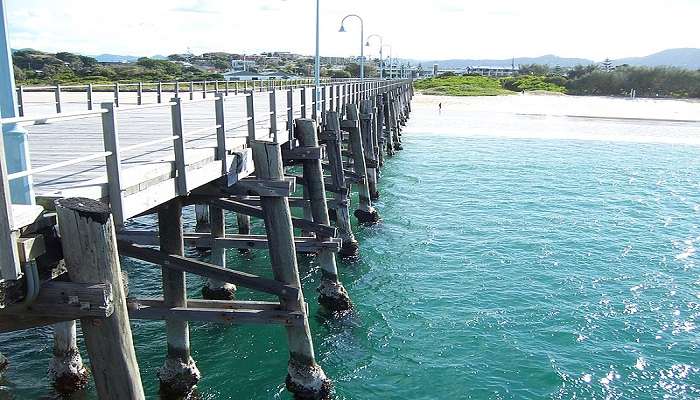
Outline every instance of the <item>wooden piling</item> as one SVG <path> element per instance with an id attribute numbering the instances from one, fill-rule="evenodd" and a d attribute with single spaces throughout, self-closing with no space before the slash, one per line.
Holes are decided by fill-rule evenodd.
<path id="1" fill-rule="evenodd" d="M 49 377 L 56 391 L 62 394 L 69 394 L 84 389 L 88 383 L 88 374 L 83 362 L 77 346 L 77 339 L 76 320 L 58 323 L 54 325 L 54 336 L 53 357 L 50 362 L 48 372 Z"/>
<path id="2" fill-rule="evenodd" d="M 347 119 L 353 123 L 353 126 L 346 129 L 349 134 L 349 140 L 353 161 L 353 169 L 356 175 L 361 176 L 361 181 L 356 185 L 359 198 L 359 205 L 354 214 L 360 223 L 366 225 L 376 224 L 380 219 L 379 212 L 372 206 L 368 181 L 368 174 L 366 164 L 363 142 L 360 127 L 358 108 L 356 104 L 351 103 L 347 105 Z"/>
<path id="3" fill-rule="evenodd" d="M 385 112 L 383 99 L 384 95 L 378 95 L 377 98 L 377 113 L 376 111 L 377 131 L 376 133 L 377 137 L 377 146 L 378 164 L 380 168 L 384 165 L 384 152 L 386 147 L 385 144 L 386 139 L 385 136 L 385 118 L 384 114 Z"/>
<path id="4" fill-rule="evenodd" d="M 232 300 L 235 298 L 236 286 L 232 284 L 209 278 L 202 290 L 202 294 L 203 298 L 213 300 Z M 223 209 L 211 205 L 209 208 L 211 235 L 213 239 L 225 237 L 225 214 Z M 216 245 L 216 240 L 211 250 L 211 263 L 222 267 L 226 267 L 226 248 Z"/>
<path id="5" fill-rule="evenodd" d="M 375 145 L 374 141 L 375 119 L 376 115 L 372 104 L 372 100 L 367 99 L 362 101 L 360 107 L 360 129 L 366 165 L 367 177 L 367 182 L 370 200 L 377 200 L 379 197 L 377 171 L 378 161 L 375 156 Z"/>
<path id="6" fill-rule="evenodd" d="M 173 320 L 166 320 L 167 354 L 164 365 L 158 372 L 161 390 L 166 395 L 188 397 L 200 379 L 200 373 L 190 353 L 189 330 L 187 321 Z M 176 198 L 158 208 L 158 215 L 160 250 L 167 253 L 180 256 L 184 255 L 184 248 L 180 198 Z M 162 273 L 164 306 L 169 307 L 187 307 L 185 273 L 168 268 L 163 268 Z"/>
<path id="7" fill-rule="evenodd" d="M 240 213 L 236 213 L 238 232 L 241 235 L 249 235 L 251 231 L 251 219 L 248 215 Z M 246 255 L 251 253 L 250 249 L 246 248 L 239 249 L 239 253 Z"/>
<path id="8" fill-rule="evenodd" d="M 321 368 L 315 361 L 313 346 L 303 294 L 300 289 L 298 298 L 293 302 L 283 297 L 279 298 L 281 306 L 288 311 L 300 312 L 303 316 L 303 325 L 286 326 L 290 357 L 286 382 L 287 389 L 294 394 L 296 398 L 309 399 L 328 398 L 331 390 L 331 383 Z M 301 288 L 298 270 L 290 209 L 287 197 L 278 197 L 260 196 L 269 246 L 269 252 L 275 280 L 297 288 Z M 259 179 L 278 181 L 284 179 L 283 164 L 280 144 L 269 142 L 251 141 L 256 174 Z"/>
<path id="9" fill-rule="evenodd" d="M 395 152 L 393 135 L 394 127 L 391 104 L 391 92 L 386 92 L 383 97 L 384 119 L 384 131 L 383 136 L 385 140 L 385 151 L 388 156 L 393 156 Z"/>
<path id="10" fill-rule="evenodd" d="M 99 399 L 145 399 L 138 366 L 134 350 L 122 279 L 113 221 L 107 205 L 94 200 L 83 198 L 68 198 L 55 201 L 61 235 L 63 252 L 69 277 L 74 283 L 109 283 L 112 287 L 114 313 L 103 319 L 81 318 L 81 326 L 90 360 L 92 372 Z"/>
<path id="11" fill-rule="evenodd" d="M 196 223 L 195 232 L 210 232 L 211 228 L 209 210 L 209 205 L 205 204 L 195 204 L 195 211 Z"/>
<path id="12" fill-rule="evenodd" d="M 350 190 L 345 181 L 345 176 L 343 167 L 341 147 L 341 133 L 338 112 L 334 111 L 327 112 L 326 127 L 324 131 L 324 137 L 329 164 L 331 171 L 331 179 L 337 191 L 334 198 L 333 203 L 335 211 L 336 223 L 342 242 L 342 246 L 339 253 L 342 258 L 356 258 L 359 253 L 359 245 L 353 234 L 350 220 L 349 209 L 350 204 L 349 193 Z"/>
<path id="13" fill-rule="evenodd" d="M 351 309 L 352 305 L 348 293 L 338 278 L 338 273 L 336 264 L 335 255 L 330 249 L 321 249 L 318 254 L 318 259 L 322 274 L 318 290 L 320 294 L 318 300 L 322 307 L 331 312 L 343 312 Z M 303 160 L 303 174 L 305 182 L 305 193 L 310 201 L 311 214 L 314 222 L 319 224 L 330 225 L 321 160 L 317 159 Z M 317 135 L 317 129 L 315 121 L 311 119 L 297 119 L 295 135 L 299 141 L 301 147 L 313 148 L 319 146 Z M 324 240 L 329 239 L 319 234 L 317 239 Z"/>

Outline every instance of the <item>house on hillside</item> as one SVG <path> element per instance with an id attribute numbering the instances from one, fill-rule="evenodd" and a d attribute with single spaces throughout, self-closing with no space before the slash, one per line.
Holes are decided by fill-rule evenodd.
<path id="1" fill-rule="evenodd" d="M 289 79 L 293 77 L 289 74 L 279 71 L 252 72 L 250 71 L 228 71 L 223 74 L 224 79 L 228 81 L 246 81 L 269 80 L 274 80 Z"/>

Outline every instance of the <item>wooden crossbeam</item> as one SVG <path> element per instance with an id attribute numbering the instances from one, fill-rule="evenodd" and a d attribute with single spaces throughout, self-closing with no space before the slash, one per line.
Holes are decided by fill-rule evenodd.
<path id="1" fill-rule="evenodd" d="M 211 248 L 215 247 L 222 248 L 249 249 L 268 249 L 268 238 L 264 235 L 254 235 L 228 234 L 224 237 L 213 237 L 208 233 L 189 232 L 182 235 L 186 246 L 201 248 Z M 332 251 L 339 251 L 342 241 L 338 238 L 330 238 L 326 240 L 320 240 L 314 237 L 303 237 L 295 237 L 295 246 L 297 251 L 303 253 L 315 252 L 324 249 L 328 249 Z M 118 232 L 118 239 L 138 245 L 157 246 L 159 243 L 158 232 L 154 231 L 148 231 L 130 230 Z"/>
<path id="2" fill-rule="evenodd" d="M 282 156 L 283 160 L 315 160 L 322 159 L 323 157 L 322 147 L 317 146 L 315 147 L 296 147 L 291 149 L 287 148 L 282 148 Z"/>
<path id="3" fill-rule="evenodd" d="M 135 319 L 158 320 L 175 320 L 192 321 L 213 322 L 233 324 L 277 324 L 287 326 L 298 326 L 303 327 L 304 316 L 302 312 L 279 310 L 230 309 L 221 309 L 186 307 L 174 307 L 170 308 L 162 306 L 133 305 L 129 303 L 129 317 Z"/>
<path id="4" fill-rule="evenodd" d="M 109 284 L 84 284 L 69 282 L 48 281 L 42 284 L 39 294 L 31 306 L 26 308 L 18 306 L 9 307 L 0 311 L 0 332 L 6 332 L 48 325 L 59 322 L 85 318 L 105 318 L 110 316 L 114 310 L 112 288 Z"/>
<path id="5" fill-rule="evenodd" d="M 251 192 L 260 196 L 273 197 L 289 197 L 296 189 L 295 185 L 296 183 L 293 177 L 286 178 L 283 180 L 266 180 L 251 178 L 247 178 L 239 181 L 233 186 L 226 191 L 232 193 L 240 193 Z"/>
<path id="6" fill-rule="evenodd" d="M 277 281 L 238 271 L 220 267 L 215 265 L 181 256 L 173 255 L 157 250 L 137 246 L 132 243 L 122 240 L 118 240 L 118 248 L 121 255 L 138 259 L 167 268 L 204 276 L 224 282 L 231 283 L 296 301 L 300 294 L 300 289 Z"/>
<path id="7" fill-rule="evenodd" d="M 242 213 L 257 218 L 264 218 L 263 212 L 261 208 L 256 206 L 252 206 L 247 204 L 226 199 L 212 199 L 211 204 L 222 208 L 228 210 Z M 335 237 L 337 234 L 337 228 L 327 225 L 318 224 L 301 218 L 292 217 L 292 222 L 293 226 L 307 232 L 314 232 L 326 237 Z"/>

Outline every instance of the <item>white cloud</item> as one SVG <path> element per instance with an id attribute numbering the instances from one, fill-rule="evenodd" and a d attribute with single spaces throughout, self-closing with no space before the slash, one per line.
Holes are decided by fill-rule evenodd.
<path id="1" fill-rule="evenodd" d="M 352 55 L 357 53 L 360 41 L 358 23 L 348 22 L 348 34 L 337 33 L 340 19 L 348 13 L 361 14 L 365 21 L 365 34 L 379 33 L 392 45 L 394 55 L 423 59 L 446 58 L 505 58 L 513 56 L 536 56 L 546 54 L 597 59 L 642 55 L 673 47 L 697 47 L 694 16 L 700 15 L 700 2 L 695 0 L 667 0 L 663 2 L 644 0 L 616 0 L 558 1 L 548 0 L 483 2 L 439 0 L 415 3 L 404 0 L 357 0 L 353 1 L 321 0 L 322 54 L 327 55 Z M 7 0 L 11 45 L 16 48 L 28 47 L 50 51 L 65 50 L 90 54 L 109 53 L 140 55 L 167 54 L 186 51 L 189 46 L 194 52 L 212 51 L 251 52 L 266 50 L 287 50 L 308 54 L 314 51 L 315 0 L 118 0 Z M 374 45 L 368 52 L 376 54 L 378 49 Z"/>

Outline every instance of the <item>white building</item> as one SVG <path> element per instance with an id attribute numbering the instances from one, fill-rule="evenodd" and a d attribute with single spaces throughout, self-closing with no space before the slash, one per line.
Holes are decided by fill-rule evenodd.
<path id="1" fill-rule="evenodd" d="M 255 69 L 256 65 L 256 61 L 252 60 L 231 60 L 231 71 L 237 72 L 238 71 L 248 71 L 252 69 Z"/>
<path id="2" fill-rule="evenodd" d="M 288 74 L 282 72 L 276 71 L 258 72 L 244 71 L 228 71 L 223 74 L 224 79 L 228 81 L 247 81 L 268 80 L 272 80 L 289 79 L 293 77 Z"/>

